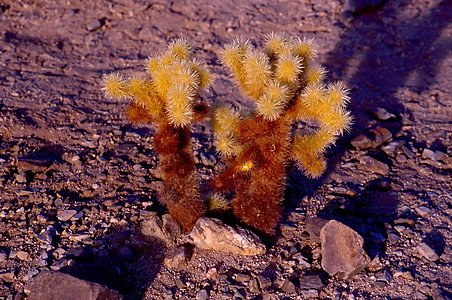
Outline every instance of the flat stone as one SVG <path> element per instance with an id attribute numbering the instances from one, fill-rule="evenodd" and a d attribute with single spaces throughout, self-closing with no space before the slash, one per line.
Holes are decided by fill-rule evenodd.
<path id="1" fill-rule="evenodd" d="M 359 149 L 363 149 L 370 148 L 372 144 L 372 142 L 370 138 L 364 134 L 361 134 L 351 140 L 351 142 L 350 142 L 353 147 L 359 150 Z"/>
<path id="2" fill-rule="evenodd" d="M 301 290 L 300 292 L 303 297 L 307 299 L 314 298 L 318 299 L 319 295 L 319 291 L 314 289 L 311 289 L 307 290 Z"/>
<path id="3" fill-rule="evenodd" d="M 430 213 L 431 210 L 428 208 L 424 206 L 419 206 L 421 207 L 418 207 L 414 210 L 422 217 L 427 217 Z"/>
<path id="4" fill-rule="evenodd" d="M 447 156 L 446 153 L 445 153 L 441 151 L 435 151 L 434 155 L 433 156 L 433 160 L 438 161 L 442 160 Z"/>
<path id="5" fill-rule="evenodd" d="M 437 288 L 432 292 L 433 300 L 452 300 L 452 295 L 451 293 L 444 290 L 440 288 Z"/>
<path id="6" fill-rule="evenodd" d="M 299 278 L 300 288 L 301 289 L 310 290 L 308 289 L 313 289 L 317 290 L 322 288 L 324 285 L 318 275 L 306 275 Z"/>
<path id="7" fill-rule="evenodd" d="M 272 282 L 271 280 L 261 275 L 259 275 L 258 274 L 257 279 L 259 283 L 259 287 L 260 285 L 261 290 L 264 290 L 271 286 Z"/>
<path id="8" fill-rule="evenodd" d="M 95 20 L 94 20 L 90 22 L 86 25 L 87 30 L 92 31 L 94 31 L 102 27 L 102 26 L 101 22 L 97 19 Z"/>
<path id="9" fill-rule="evenodd" d="M 15 280 L 15 270 L 7 270 L 9 271 L 4 271 L 0 272 L 0 280 L 2 280 L 6 282 L 14 282 Z"/>
<path id="10" fill-rule="evenodd" d="M 296 287 L 290 280 L 286 279 L 281 289 L 283 291 L 286 293 L 291 294 L 296 294 Z"/>
<path id="11" fill-rule="evenodd" d="M 79 279 L 68 274 L 52 271 L 48 271 L 38 274 L 32 282 L 27 288 L 30 292 L 28 298 L 30 300 L 55 299 L 69 299 L 100 300 L 119 300 L 123 298 L 118 292 L 109 289 L 105 286 L 84 280 Z"/>
<path id="12" fill-rule="evenodd" d="M 369 156 L 365 156 L 360 159 L 360 164 L 358 167 L 367 171 L 368 171 L 382 175 L 388 175 L 390 171 L 390 169 L 388 165 L 373 158 Z"/>
<path id="13" fill-rule="evenodd" d="M 439 257 L 432 248 L 427 245 L 426 243 L 422 242 L 416 248 L 419 254 L 424 257 L 430 261 L 436 261 L 440 258 Z"/>
<path id="14" fill-rule="evenodd" d="M 422 153 L 422 157 L 423 159 L 427 159 L 434 160 L 435 156 L 435 152 L 427 148 L 425 148 Z"/>
<path id="15" fill-rule="evenodd" d="M 330 220 L 322 229 L 320 233 L 320 237 L 322 248 L 322 257 L 321 264 L 322 268 L 332 276 L 336 276 L 341 279 L 346 279 L 361 271 L 370 263 L 370 259 L 362 247 L 364 240 L 358 233 L 347 226 L 335 220 Z"/>
<path id="16" fill-rule="evenodd" d="M 398 234 L 394 232 L 390 232 L 389 234 L 388 232 L 388 240 L 392 245 L 397 243 L 400 238 L 400 234 L 399 236 Z"/>
<path id="17" fill-rule="evenodd" d="M 2 263 L 6 261 L 8 257 L 6 253 L 0 253 L 0 263 Z"/>
<path id="18" fill-rule="evenodd" d="M 62 210 L 64 211 L 60 211 L 57 215 L 58 220 L 65 222 L 70 220 L 73 216 L 77 214 L 77 211 L 75 210 Z"/>
<path id="19" fill-rule="evenodd" d="M 266 248 L 257 235 L 249 230 L 238 227 L 234 228 L 225 224 L 220 220 L 212 218 L 200 218 L 195 225 L 192 231 L 181 239 L 184 242 L 194 244 L 197 248 L 213 250 L 241 255 L 258 255 L 266 253 Z"/>
<path id="20" fill-rule="evenodd" d="M 394 114 L 390 113 L 385 109 L 381 107 L 377 107 L 376 109 L 372 111 L 372 112 L 376 118 L 383 121 L 391 119 L 396 117 Z"/>
<path id="21" fill-rule="evenodd" d="M 51 244 L 56 233 L 56 229 L 52 226 L 49 227 L 49 228 L 38 235 L 37 238 L 40 241 L 47 244 Z"/>

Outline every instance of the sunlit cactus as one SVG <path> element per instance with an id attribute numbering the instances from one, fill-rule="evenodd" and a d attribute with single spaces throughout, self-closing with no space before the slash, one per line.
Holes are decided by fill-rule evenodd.
<path id="1" fill-rule="evenodd" d="M 195 177 L 195 168 L 190 141 L 190 127 L 193 121 L 200 119 L 208 114 L 208 107 L 199 101 L 198 94 L 199 89 L 209 86 L 211 82 L 211 76 L 207 69 L 199 61 L 192 59 L 193 50 L 187 40 L 179 39 L 170 44 L 167 51 L 159 56 L 149 57 L 146 64 L 147 77 L 134 76 L 127 79 L 115 73 L 104 76 L 104 90 L 107 96 L 118 99 L 131 99 L 127 115 L 131 121 L 149 123 L 154 123 L 157 129 L 154 139 L 154 149 L 159 156 L 165 187 L 162 201 L 167 207 L 170 213 L 181 225 L 185 232 L 191 230 L 198 218 L 204 214 L 205 208 L 199 194 L 197 181 Z"/>
<path id="2" fill-rule="evenodd" d="M 313 40 L 291 38 L 280 34 L 270 34 L 267 40 L 264 52 L 254 49 L 249 41 L 236 41 L 226 46 L 222 54 L 222 62 L 229 68 L 241 91 L 254 102 L 254 112 L 246 116 L 228 106 L 216 105 L 211 113 L 213 127 L 216 133 L 216 145 L 218 150 L 224 157 L 227 167 L 212 180 L 212 185 L 217 191 L 235 193 L 232 202 L 233 210 L 237 217 L 247 224 L 267 234 L 273 234 L 281 212 L 281 201 L 286 176 L 285 167 L 288 160 L 292 159 L 308 177 L 319 177 L 325 170 L 326 162 L 323 156 L 324 151 L 350 126 L 351 118 L 345 107 L 349 99 L 348 91 L 342 83 L 323 84 L 325 69 L 314 62 L 316 55 Z M 315 124 L 304 135 L 295 135 L 292 131 L 292 124 L 301 121 Z"/>

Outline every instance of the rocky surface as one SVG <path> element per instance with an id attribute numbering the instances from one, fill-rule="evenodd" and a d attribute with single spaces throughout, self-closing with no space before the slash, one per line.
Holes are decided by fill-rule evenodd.
<path id="1" fill-rule="evenodd" d="M 393 1 L 241 1 L 232 5 L 224 1 L 89 1 L 8 1 L 0 3 L 0 199 L 0 298 L 19 299 L 26 297 L 27 284 L 46 271 L 57 271 L 116 290 L 126 299 L 252 299 L 317 299 L 449 299 L 452 286 L 452 230 L 451 166 L 452 114 L 451 96 L 452 61 L 450 50 L 452 7 L 447 0 Z M 245 108 L 251 104 L 240 95 L 218 59 L 220 48 L 237 37 L 247 37 L 259 46 L 270 31 L 284 31 L 293 36 L 315 37 L 318 45 L 318 61 L 328 69 L 327 80 L 343 80 L 351 89 L 350 109 L 355 119 L 354 127 L 327 152 L 328 167 L 325 175 L 316 180 L 306 178 L 289 163 L 281 226 L 274 238 L 262 237 L 267 249 L 264 255 L 244 256 L 194 248 L 181 243 L 157 196 L 163 185 L 156 156 L 152 149 L 153 127 L 130 124 L 125 117 L 126 101 L 107 100 L 100 91 L 102 74 L 117 71 L 126 76 L 141 71 L 147 56 L 163 51 L 171 39 L 181 37 L 191 38 L 197 47 L 196 58 L 204 60 L 215 75 L 215 84 L 200 97 L 208 103 L 222 101 Z M 323 225 L 321 221 L 311 228 L 306 221 L 312 218 L 340 221 L 364 238 L 364 249 L 372 261 L 367 268 L 346 280 L 335 279 L 322 269 L 322 249 L 316 237 Z M 207 122 L 193 127 L 193 143 L 199 180 L 203 182 L 222 167 L 212 143 L 212 133 Z M 161 227 L 160 237 L 143 232 L 146 222 L 153 218 Z M 233 227 L 236 223 L 226 216 L 217 216 Z M 358 146 L 351 140 L 362 135 L 366 136 Z"/>

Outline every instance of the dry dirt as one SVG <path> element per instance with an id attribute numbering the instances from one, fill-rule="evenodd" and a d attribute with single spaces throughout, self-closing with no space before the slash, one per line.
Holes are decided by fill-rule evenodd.
<path id="1" fill-rule="evenodd" d="M 343 14 L 341 1 L 162 1 L 55 1 L 19 1 L 0 2 L 0 297 L 22 297 L 25 284 L 40 271 L 47 268 L 63 270 L 116 288 L 128 299 L 194 298 L 200 289 L 205 289 L 212 299 L 230 298 L 295 299 L 304 297 L 296 281 L 304 275 L 319 275 L 324 285 L 313 292 L 314 297 L 329 299 L 438 299 L 437 291 L 452 292 L 452 218 L 451 158 L 452 121 L 452 2 L 444 0 L 392 0 L 381 7 L 359 15 Z M 197 47 L 196 57 L 205 61 L 216 77 L 213 87 L 203 95 L 205 101 L 225 101 L 238 106 L 250 105 L 239 94 L 217 57 L 223 46 L 237 37 L 248 38 L 259 47 L 272 30 L 299 37 L 315 37 L 319 53 L 318 59 L 329 71 L 327 80 L 344 80 L 351 89 L 350 109 L 356 120 L 353 128 L 328 154 L 328 172 L 319 180 L 308 179 L 293 167 L 288 165 L 288 181 L 281 229 L 275 237 L 266 240 L 268 254 L 257 257 L 245 257 L 195 250 L 191 261 L 182 270 L 171 270 L 163 266 L 164 248 L 141 238 L 137 229 L 147 213 L 165 213 L 157 198 L 157 190 L 163 186 L 156 173 L 157 160 L 151 146 L 153 127 L 130 124 L 125 117 L 126 102 L 106 99 L 101 91 L 101 75 L 114 71 L 127 75 L 144 71 L 145 57 L 162 51 L 173 38 L 190 38 Z M 364 237 L 368 253 L 382 262 L 374 269 L 366 269 L 349 280 L 342 281 L 330 277 L 320 267 L 319 246 L 306 238 L 305 219 L 317 215 L 342 221 Z M 356 150 L 349 144 L 352 138 L 377 126 L 383 126 L 391 131 L 394 141 L 404 142 L 408 151 L 389 155 L 379 147 L 373 150 Z M 193 128 L 196 155 L 208 155 L 216 163 L 208 122 Z M 236 274 L 267 277 L 271 282 L 270 288 L 253 290 L 250 279 L 238 283 Z M 428 244 L 441 258 L 433 262 L 421 257 L 415 247 L 422 242 Z M 80 219 L 67 222 L 58 221 L 55 214 L 65 209 L 74 209 L 84 214 Z M 388 174 L 361 162 L 366 155 L 377 159 L 390 168 Z M 50 225 L 58 232 L 49 246 L 36 237 Z M 386 121 L 379 120 L 372 114 L 378 106 L 397 116 Z M 295 252 L 307 256 L 311 267 L 301 268 L 291 259 Z M 218 167 L 204 164 L 201 158 L 198 167 L 203 179 Z M 295 295 L 283 283 L 287 280 L 296 283 Z M 101 24 L 96 30 L 88 30 L 87 25 L 96 20 Z M 206 273 L 216 267 L 219 276 L 208 279 Z M 387 236 L 394 232 L 400 238 L 392 244 Z M 440 151 L 430 158 L 424 149 Z"/>

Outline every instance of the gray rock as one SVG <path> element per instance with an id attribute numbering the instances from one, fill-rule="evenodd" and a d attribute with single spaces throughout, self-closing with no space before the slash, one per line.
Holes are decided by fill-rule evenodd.
<path id="1" fill-rule="evenodd" d="M 14 282 L 15 278 L 15 270 L 7 270 L 9 271 L 4 271 L 0 272 L 0 280 L 2 280 L 6 282 Z"/>
<path id="2" fill-rule="evenodd" d="M 208 300 L 209 298 L 209 296 L 206 290 L 204 289 L 200 290 L 196 295 L 196 300 Z"/>
<path id="3" fill-rule="evenodd" d="M 259 293 L 260 291 L 259 292 L 259 287 L 258 282 L 256 278 L 253 278 L 253 279 L 249 281 L 248 288 L 251 293 Z"/>
<path id="4" fill-rule="evenodd" d="M 264 290 L 271 286 L 272 282 L 272 281 L 265 277 L 261 275 L 259 275 L 258 274 L 257 279 L 259 283 L 259 287 L 260 285 L 261 290 Z"/>
<path id="5" fill-rule="evenodd" d="M 286 293 L 291 294 L 296 294 L 296 287 L 290 280 L 286 279 L 281 289 Z"/>
<path id="6" fill-rule="evenodd" d="M 392 245 L 397 243 L 400 238 L 400 236 L 395 232 L 392 232 L 388 233 L 388 240 L 391 245 L 392 243 Z"/>
<path id="7" fill-rule="evenodd" d="M 92 31 L 94 31 L 102 27 L 102 23 L 97 19 L 95 20 L 94 20 L 90 22 L 86 25 L 87 30 Z"/>
<path id="8" fill-rule="evenodd" d="M 434 160 L 435 156 L 435 152 L 427 148 L 425 148 L 422 153 L 422 157 L 423 159 L 427 159 Z"/>
<path id="9" fill-rule="evenodd" d="M 418 207 L 414 210 L 422 217 L 427 217 L 429 214 L 431 210 L 428 208 L 424 206 L 419 206 L 421 207 Z"/>
<path id="10" fill-rule="evenodd" d="M 300 292 L 303 297 L 307 299 L 311 298 L 315 298 L 318 299 L 319 295 L 319 291 L 314 289 L 310 289 L 308 290 L 301 290 Z"/>
<path id="11" fill-rule="evenodd" d="M 312 289 L 316 290 L 317 289 L 321 289 L 324 285 L 318 275 L 306 275 L 299 278 L 300 288 L 301 289 L 308 290 Z"/>
<path id="12" fill-rule="evenodd" d="M 373 158 L 369 156 L 365 156 L 360 159 L 360 164 L 358 167 L 365 170 L 373 172 L 379 174 L 386 176 L 385 175 L 389 174 L 390 169 L 388 165 Z"/>
<path id="13" fill-rule="evenodd" d="M 394 114 L 390 113 L 385 109 L 380 107 L 377 107 L 376 109 L 372 111 L 372 112 L 376 118 L 383 121 L 391 119 L 396 117 Z M 352 1 L 348 1 L 349 4 Z"/>
<path id="14" fill-rule="evenodd" d="M 2 263 L 6 261 L 8 257 L 6 253 L 0 253 L 0 263 Z"/>
<path id="15" fill-rule="evenodd" d="M 323 227 L 320 233 L 320 237 L 322 248 L 322 258 L 321 262 L 322 268 L 332 276 L 336 276 L 342 279 L 346 279 L 359 272 L 365 268 L 370 263 L 370 259 L 362 247 L 364 240 L 359 234 L 347 226 L 335 220 L 331 220 Z"/>
<path id="16" fill-rule="evenodd" d="M 49 226 L 48 228 L 37 236 L 37 239 L 42 242 L 47 244 L 51 244 L 56 233 L 56 229 L 52 226 Z"/>
<path id="17" fill-rule="evenodd" d="M 79 279 L 67 274 L 53 271 L 47 271 L 38 274 L 31 284 L 27 288 L 30 292 L 28 299 L 30 300 L 53 299 L 58 299 L 75 300 L 79 299 L 90 300 L 117 300 L 122 299 L 121 295 L 117 292 L 99 284 Z"/>
<path id="18" fill-rule="evenodd" d="M 192 231 L 181 239 L 184 242 L 193 244 L 197 247 L 203 249 L 207 249 L 236 254 L 241 255 L 258 255 L 266 253 L 266 248 L 257 235 L 249 230 L 238 227 L 235 229 L 225 224 L 220 220 L 212 218 L 200 218 L 195 225 Z"/>
<path id="19" fill-rule="evenodd" d="M 436 261 L 440 258 L 439 257 L 432 248 L 429 247 L 426 243 L 422 242 L 416 248 L 419 254 L 424 257 L 430 261 Z"/>
<path id="20" fill-rule="evenodd" d="M 168 236 L 173 243 L 176 243 L 178 238 L 181 236 L 181 228 L 175 219 L 170 216 L 172 215 L 166 214 L 162 216 L 162 228 L 165 235 Z"/>
<path id="21" fill-rule="evenodd" d="M 77 214 L 77 211 L 75 210 L 62 210 L 64 211 L 60 211 L 57 215 L 58 220 L 63 221 L 65 222 L 70 220 L 73 216 Z"/>

